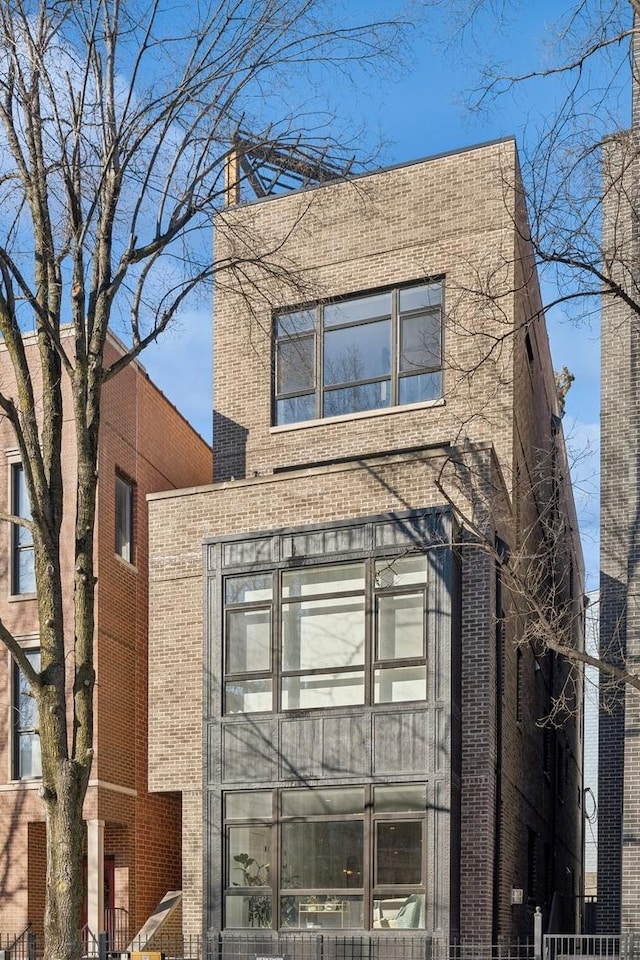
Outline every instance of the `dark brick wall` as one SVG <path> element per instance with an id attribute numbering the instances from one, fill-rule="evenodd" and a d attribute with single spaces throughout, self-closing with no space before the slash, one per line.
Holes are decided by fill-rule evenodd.
<path id="1" fill-rule="evenodd" d="M 600 647 L 602 657 L 616 664 L 637 663 L 640 657 L 640 613 L 637 607 L 640 589 L 639 484 L 640 426 L 640 339 L 636 320 L 620 298 L 604 298 L 602 313 L 601 398 L 601 522 Z M 637 733 L 640 723 L 637 692 L 615 688 L 601 679 L 600 697 L 598 859 L 598 922 L 600 933 L 614 933 L 636 927 L 640 901 L 640 756 Z M 623 287 L 634 284 L 627 265 L 637 261 L 638 240 L 634 232 L 627 189 L 637 182 L 637 160 L 622 173 L 627 147 L 635 145 L 623 135 L 609 144 L 605 159 L 605 181 L 622 186 L 608 190 L 604 207 L 604 246 L 613 276 Z"/>

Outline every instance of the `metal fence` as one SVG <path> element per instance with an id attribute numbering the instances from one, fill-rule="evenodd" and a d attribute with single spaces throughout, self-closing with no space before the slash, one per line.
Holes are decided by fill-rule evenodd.
<path id="1" fill-rule="evenodd" d="M 136 951 L 146 955 L 155 952 L 165 960 L 640 960 L 640 933 L 621 936 L 573 936 L 545 935 L 536 947 L 533 940 L 493 944 L 472 941 L 448 942 L 423 932 L 397 934 L 385 931 L 357 935 L 306 933 L 281 933 L 262 930 L 254 934 L 247 932 L 224 932 L 204 938 L 161 935 L 154 937 L 152 941 L 134 941 L 123 946 L 104 933 L 95 939 L 88 931 L 83 932 L 86 960 L 129 960 L 129 952 Z M 28 929 L 17 935 L 0 934 L 0 960 L 41 960 L 43 953 L 43 940 Z"/>
<path id="2" fill-rule="evenodd" d="M 572 936 L 556 935 L 545 935 L 543 942 L 544 960 L 572 960 L 576 958 L 592 960 L 640 960 L 640 934 L 630 933 L 620 936 L 592 935 L 576 935 Z"/>
<path id="3" fill-rule="evenodd" d="M 23 933 L 10 935 L 0 933 L 0 960 L 37 960 L 38 955 L 38 945 L 36 936 L 31 930 L 27 929 L 22 932 Z"/>
<path id="4" fill-rule="evenodd" d="M 130 952 L 137 951 L 146 954 L 156 951 L 165 960 L 535 960 L 533 942 L 525 941 L 510 945 L 490 945 L 478 943 L 448 943 L 425 933 L 397 934 L 384 931 L 361 935 L 291 934 L 264 931 L 254 934 L 226 932 L 205 938 L 158 935 L 151 941 L 133 941 L 125 947 L 104 934 L 96 938 L 85 930 L 84 938 L 86 960 L 125 960 Z M 0 936 L 0 960 L 40 960 L 43 954 L 41 938 L 28 931 L 18 937 Z"/>

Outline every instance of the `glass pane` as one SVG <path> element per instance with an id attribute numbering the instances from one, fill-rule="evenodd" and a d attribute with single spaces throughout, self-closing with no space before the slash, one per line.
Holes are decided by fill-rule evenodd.
<path id="1" fill-rule="evenodd" d="M 376 873 L 375 882 L 377 886 L 404 884 L 420 884 L 422 877 L 422 822 L 400 821 L 393 822 L 377 822 L 376 827 Z"/>
<path id="2" fill-rule="evenodd" d="M 422 592 L 414 594 L 379 596 L 377 600 L 378 613 L 376 660 L 386 660 L 424 656 L 424 616 L 423 612 L 424 600 Z"/>
<path id="3" fill-rule="evenodd" d="M 227 865 L 228 886 L 249 887 L 270 887 L 271 835 L 271 825 L 256 825 L 232 827 L 228 828 L 227 852 L 228 856 Z"/>
<path id="4" fill-rule="evenodd" d="M 353 563 L 351 564 L 336 564 L 329 566 L 301 568 L 284 572 L 282 579 L 282 598 L 290 598 L 364 590 L 365 580 L 365 563 Z"/>
<path id="5" fill-rule="evenodd" d="M 225 578 L 225 603 L 244 603 L 268 601 L 272 599 L 272 593 L 273 579 L 271 574 L 258 574 L 253 575 Z"/>
<path id="6" fill-rule="evenodd" d="M 399 404 L 408 404 L 439 399 L 442 395 L 442 373 L 438 371 L 433 373 L 402 377 L 399 381 Z"/>
<path id="7" fill-rule="evenodd" d="M 354 673 L 345 673 L 287 677 L 282 678 L 282 710 L 326 708 L 364 703 L 364 676 L 362 672 Z"/>
<path id="8" fill-rule="evenodd" d="M 272 899 L 270 894 L 262 893 L 250 896 L 227 894 L 225 898 L 225 927 L 230 928 L 270 928 L 272 924 Z"/>
<path id="9" fill-rule="evenodd" d="M 313 390 L 315 385 L 315 340 L 312 336 L 279 341 L 277 346 L 276 365 L 276 390 L 278 394 L 299 392 L 305 390 Z"/>
<path id="10" fill-rule="evenodd" d="M 282 808 L 282 816 L 314 816 L 332 814 L 352 814 L 362 813 L 364 805 L 364 794 L 362 788 L 348 789 L 337 788 L 333 789 L 295 789 L 283 791 L 281 796 Z"/>
<path id="11" fill-rule="evenodd" d="M 424 894 L 413 894 L 405 898 L 387 898 L 374 900 L 374 928 L 419 929 L 425 929 L 425 899 Z"/>
<path id="12" fill-rule="evenodd" d="M 363 411 L 386 408 L 390 405 L 391 400 L 390 381 L 383 380 L 378 382 L 334 390 L 326 391 L 324 395 L 323 405 L 323 416 L 327 417 L 336 416 Z"/>
<path id="13" fill-rule="evenodd" d="M 425 554 L 415 556 L 389 559 L 376 561 L 375 570 L 375 588 L 381 588 L 401 587 L 409 585 L 426 583 L 427 576 L 426 569 L 426 559 Z"/>
<path id="14" fill-rule="evenodd" d="M 325 327 L 339 324 L 355 322 L 377 317 L 391 316 L 391 292 L 386 293 L 349 299 L 334 303 L 325 305 L 323 309 L 323 317 Z"/>
<path id="15" fill-rule="evenodd" d="M 15 541 L 20 548 L 27 548 L 33 546 L 33 539 L 31 531 L 28 528 L 16 523 L 14 526 L 15 536 Z"/>
<path id="16" fill-rule="evenodd" d="M 316 416 L 315 393 L 303 396 L 295 397 L 277 401 L 276 406 L 276 425 L 281 425 L 315 419 Z"/>
<path id="17" fill-rule="evenodd" d="M 426 699 L 426 666 L 422 666 L 379 669 L 375 671 L 374 680 L 374 702 L 378 703 L 391 702 L 400 702 Z"/>
<path id="18" fill-rule="evenodd" d="M 374 808 L 377 813 L 386 812 L 401 812 L 422 811 L 426 810 L 426 784 L 410 785 L 378 786 L 374 788 Z"/>
<path id="19" fill-rule="evenodd" d="M 38 733 L 28 733 L 19 735 L 19 775 L 21 778 L 40 777 L 42 773 L 41 764 L 40 739 Z"/>
<path id="20" fill-rule="evenodd" d="M 282 838 L 282 859 L 281 888 L 320 889 L 357 889 L 363 886 L 362 864 L 363 846 L 363 821 L 311 821 L 305 822 L 284 823 L 281 828 Z"/>
<path id="21" fill-rule="evenodd" d="M 19 687 L 18 701 L 15 706 L 17 712 L 17 716 L 16 720 L 18 729 L 24 731 L 37 729 L 38 725 L 38 710 L 36 701 L 23 674 L 18 669 Z"/>
<path id="22" fill-rule="evenodd" d="M 442 299 L 442 285 L 440 281 L 437 282 L 400 289 L 400 312 L 406 312 L 421 309 L 427 307 L 439 305 Z"/>
<path id="23" fill-rule="evenodd" d="M 225 819 L 270 819 L 272 815 L 272 796 L 271 791 L 243 791 L 225 794 Z"/>
<path id="24" fill-rule="evenodd" d="M 323 382 L 325 386 L 336 384 L 346 384 L 390 375 L 391 367 L 391 324 L 390 319 L 376 322 L 325 332 L 324 346 Z"/>
<path id="25" fill-rule="evenodd" d="M 248 672 L 269 671 L 271 663 L 271 609 L 249 609 L 227 611 L 226 650 L 226 674 Z"/>
<path id="26" fill-rule="evenodd" d="M 17 551 L 16 562 L 16 582 L 14 587 L 15 593 L 19 594 L 36 593 L 36 588 L 35 575 L 34 552 L 32 549 L 22 547 Z"/>
<path id="27" fill-rule="evenodd" d="M 31 512 L 24 470 L 21 464 L 15 464 L 12 471 L 13 487 L 13 511 L 16 516 L 31 519 Z M 30 533 L 26 528 L 18 527 L 18 532 L 19 542 L 23 542 L 30 543 L 32 539 Z"/>
<path id="28" fill-rule="evenodd" d="M 133 489 L 130 483 L 116 475 L 115 482 L 115 552 L 129 563 L 132 559 L 132 511 Z"/>
<path id="29" fill-rule="evenodd" d="M 291 312 L 278 316 L 276 320 L 276 335 L 278 338 L 282 336 L 292 335 L 313 330 L 315 326 L 316 318 L 316 308 Z"/>
<path id="30" fill-rule="evenodd" d="M 439 314 L 425 314 L 402 318 L 401 323 L 399 369 L 403 372 L 416 372 L 422 368 L 432 368 L 441 366 L 441 322 Z"/>
<path id="31" fill-rule="evenodd" d="M 363 927 L 363 897 L 321 894 L 312 896 L 287 894 L 280 897 L 281 927 L 309 929 L 346 929 Z"/>
<path id="32" fill-rule="evenodd" d="M 363 598 L 349 596 L 289 603 L 282 606 L 282 627 L 283 669 L 287 671 L 294 670 L 327 669 L 338 666 L 350 667 L 364 663 L 364 637 L 365 623 Z"/>
<path id="33" fill-rule="evenodd" d="M 399 896 L 386 896 L 373 898 L 373 922 L 374 929 L 387 928 L 394 925 L 395 919 L 399 911 L 404 905 L 407 899 L 405 895 Z"/>
<path id="34" fill-rule="evenodd" d="M 225 683 L 225 712 L 229 714 L 268 711 L 272 711 L 272 683 L 270 678 L 251 680 L 236 680 Z"/>

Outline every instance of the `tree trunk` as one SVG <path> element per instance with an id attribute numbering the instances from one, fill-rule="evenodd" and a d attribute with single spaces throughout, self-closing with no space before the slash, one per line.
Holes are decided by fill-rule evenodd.
<path id="1" fill-rule="evenodd" d="M 84 891 L 83 865 L 84 837 L 82 810 L 87 772 L 73 761 L 65 761 L 61 767 L 55 796 L 45 794 L 47 838 L 47 893 L 44 925 L 45 939 L 45 960 L 79 960 L 84 952 L 81 933 L 81 910 Z"/>

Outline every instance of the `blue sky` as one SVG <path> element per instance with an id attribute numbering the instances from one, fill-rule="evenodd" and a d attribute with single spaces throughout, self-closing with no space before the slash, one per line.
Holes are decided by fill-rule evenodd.
<path id="1" fill-rule="evenodd" d="M 525 85 L 479 113 L 471 113 L 464 104 L 465 93 L 474 83 L 473 70 L 463 59 L 463 53 L 472 54 L 473 37 L 462 52 L 441 42 L 448 29 L 446 11 L 427 11 L 427 4 L 416 1 L 409 6 L 422 11 L 423 26 L 413 33 L 404 70 L 365 79 L 358 88 L 336 82 L 333 107 L 337 115 L 364 132 L 363 141 L 369 149 L 380 142 L 379 166 L 386 166 L 513 134 L 523 147 L 540 119 L 549 114 L 560 91 L 558 82 L 538 81 Z M 547 315 L 555 368 L 568 364 L 576 379 L 568 395 L 564 426 L 570 447 L 576 456 L 574 471 L 575 493 L 580 516 L 590 589 L 597 586 L 599 355 L 597 316 L 577 326 L 558 307 Z M 204 437 L 211 439 L 212 360 L 210 308 L 205 301 L 166 333 L 161 343 L 149 349 L 141 358 L 151 377 Z M 534 5 L 513 6 L 513 19 L 500 31 L 489 16 L 477 24 L 475 39 L 478 49 L 504 62 L 511 61 L 518 73 L 537 68 L 548 59 L 546 24 L 556 16 L 559 4 L 540 0 Z M 349 7 L 350 16 L 361 14 L 372 19 L 387 14 L 391 4 L 382 0 L 353 0 Z"/>

